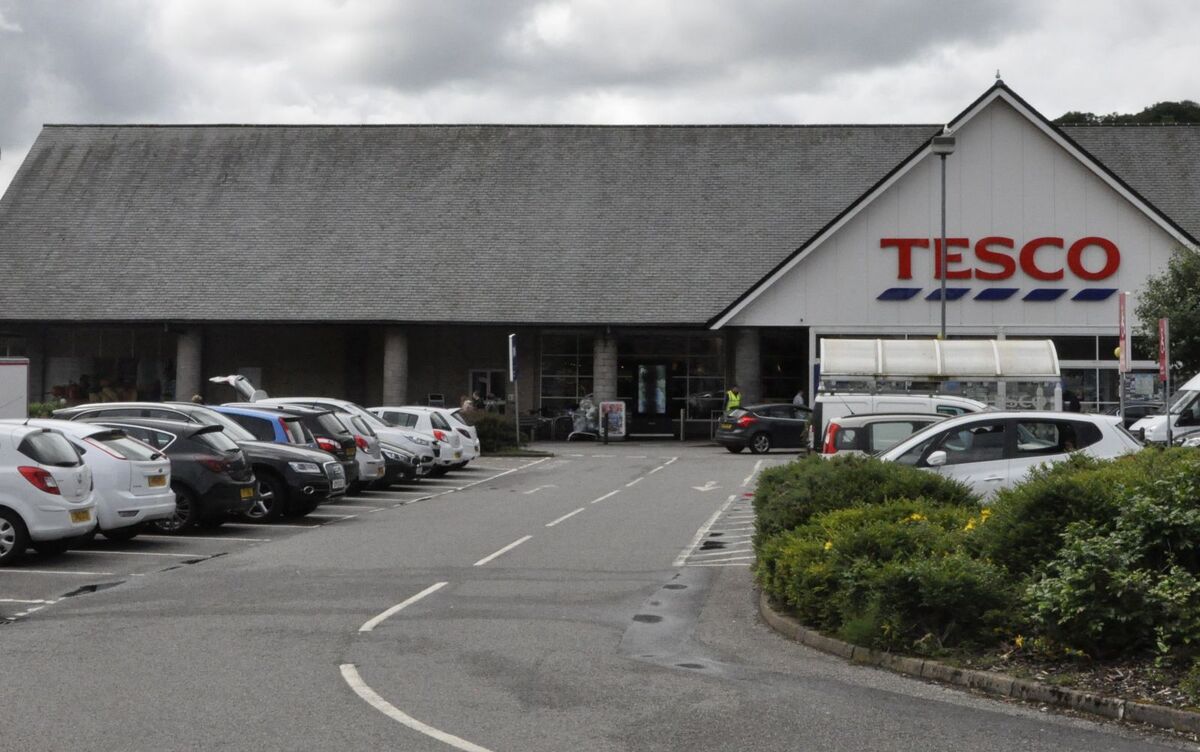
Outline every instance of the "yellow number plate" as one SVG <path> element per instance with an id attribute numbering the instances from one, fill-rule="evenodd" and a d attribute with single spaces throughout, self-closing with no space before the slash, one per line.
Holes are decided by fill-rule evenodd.
<path id="1" fill-rule="evenodd" d="M 254 489 L 251 487 L 245 487 L 240 490 L 240 494 L 242 499 L 248 499 L 253 498 L 254 494 Z"/>
<path id="2" fill-rule="evenodd" d="M 70 518 L 72 523 L 81 523 L 91 521 L 91 510 L 74 510 L 70 512 Z"/>
<path id="3" fill-rule="evenodd" d="M 730 429 L 734 426 L 733 425 L 732 423 L 722 423 L 721 425 L 720 423 L 720 428 L 725 429 Z"/>
<path id="4" fill-rule="evenodd" d="M 153 488 L 156 487 L 162 487 L 166 486 L 166 475 L 161 475 L 159 476 L 153 476 L 149 477 L 148 482 L 148 486 Z"/>

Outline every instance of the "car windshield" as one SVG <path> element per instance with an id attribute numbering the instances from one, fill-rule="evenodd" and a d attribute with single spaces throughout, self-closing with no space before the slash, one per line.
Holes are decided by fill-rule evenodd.
<path id="1" fill-rule="evenodd" d="M 80 456 L 72 444 L 63 436 L 56 432 L 45 430 L 30 434 L 23 439 L 18 447 L 19 452 L 39 464 L 60 467 L 77 467 L 81 462 Z"/>
<path id="2" fill-rule="evenodd" d="M 454 421 L 469 428 L 471 424 L 467 422 L 463 415 L 461 410 L 455 410 L 450 414 Z"/>
<path id="3" fill-rule="evenodd" d="M 299 418 L 282 418 L 281 423 L 287 436 L 289 442 L 295 444 L 304 444 L 311 443 L 312 440 L 310 436 L 306 435 L 306 430 Z"/>
<path id="4" fill-rule="evenodd" d="M 198 410 L 191 414 L 195 420 L 204 425 L 213 425 L 220 426 L 227 437 L 233 441 L 253 441 L 257 438 L 250 432 L 227 416 L 219 412 L 210 410 Z"/>
<path id="5" fill-rule="evenodd" d="M 1200 392 L 1193 390 L 1178 390 L 1168 402 L 1171 414 L 1181 414 L 1190 406 Z M 1164 414 L 1161 410 L 1158 414 Z"/>
<path id="6" fill-rule="evenodd" d="M 356 415 L 347 415 L 343 420 L 348 419 L 353 427 L 362 435 L 375 438 L 377 435 L 371 427 L 362 419 Z"/>
<path id="7" fill-rule="evenodd" d="M 333 413 L 323 413 L 317 416 L 317 420 L 323 429 L 335 435 L 346 435 L 351 434 L 350 429 Z"/>
<path id="8" fill-rule="evenodd" d="M 194 435 L 195 440 L 223 453 L 238 451 L 238 445 L 221 431 L 213 431 Z"/>
<path id="9" fill-rule="evenodd" d="M 86 441 L 100 446 L 110 452 L 130 461 L 147 461 L 160 459 L 164 456 L 156 449 L 126 435 L 121 431 L 115 430 L 110 432 L 100 433 L 89 436 Z"/>

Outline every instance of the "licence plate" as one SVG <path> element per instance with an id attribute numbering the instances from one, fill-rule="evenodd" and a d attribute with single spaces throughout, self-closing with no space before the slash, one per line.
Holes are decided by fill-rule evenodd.
<path id="1" fill-rule="evenodd" d="M 166 475 L 161 475 L 159 476 L 153 476 L 149 477 L 148 482 L 148 486 L 153 488 L 156 487 L 164 487 L 166 484 Z"/>
<path id="2" fill-rule="evenodd" d="M 254 497 L 254 491 L 253 487 L 244 487 L 240 489 L 240 495 L 242 499 L 250 499 Z"/>
<path id="3" fill-rule="evenodd" d="M 381 477 L 385 475 L 386 469 L 385 467 L 379 467 L 376 471 L 376 477 Z"/>
<path id="4" fill-rule="evenodd" d="M 733 428 L 733 424 L 731 423 L 721 423 L 720 426 L 721 429 L 729 429 Z"/>
<path id="5" fill-rule="evenodd" d="M 345 488 L 345 483 L 344 479 L 338 478 L 334 478 L 331 482 L 331 486 L 333 490 L 340 490 Z"/>
<path id="6" fill-rule="evenodd" d="M 70 519 L 72 523 L 81 523 L 91 521 L 91 510 L 74 510 L 70 512 Z"/>
<path id="7" fill-rule="evenodd" d="M 353 459 L 356 455 L 356 448 L 351 447 L 346 450 L 347 458 Z"/>

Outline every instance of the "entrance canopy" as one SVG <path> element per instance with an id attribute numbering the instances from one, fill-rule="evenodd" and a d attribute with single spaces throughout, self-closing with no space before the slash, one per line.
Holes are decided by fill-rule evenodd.
<path id="1" fill-rule="evenodd" d="M 821 378 L 838 380 L 909 380 L 918 381 L 983 380 L 1058 381 L 1061 376 L 1055 345 L 1049 339 L 1016 340 L 963 339 L 959 340 L 915 339 L 825 339 L 821 343 Z"/>

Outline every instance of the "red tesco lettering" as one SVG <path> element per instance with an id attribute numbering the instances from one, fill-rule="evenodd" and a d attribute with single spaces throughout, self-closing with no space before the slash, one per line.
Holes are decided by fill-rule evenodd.
<path id="1" fill-rule="evenodd" d="M 1036 237 L 1024 243 L 1015 256 L 1010 252 L 1016 248 L 1013 238 L 1001 236 L 986 236 L 975 242 L 973 248 L 976 265 L 969 268 L 954 268 L 963 262 L 963 253 L 951 252 L 955 248 L 972 248 L 969 238 L 946 238 L 946 279 L 953 280 L 973 278 L 992 281 L 1012 278 L 1019 267 L 1024 274 L 1036 280 L 1055 281 L 1063 279 L 1067 270 L 1080 280 L 1093 281 L 1105 279 L 1117 273 L 1122 255 L 1115 243 L 1103 237 L 1087 236 L 1073 242 L 1067 249 L 1065 260 L 1060 253 L 1066 246 L 1063 238 L 1054 236 Z M 897 278 L 903 280 L 912 279 L 913 249 L 930 249 L 931 242 L 926 238 L 882 238 L 879 246 L 884 249 L 894 248 L 897 252 Z M 934 239 L 932 256 L 933 279 L 942 279 L 940 239 Z M 1090 248 L 1098 249 L 1103 255 L 1103 264 L 1089 269 L 1084 263 L 1084 252 Z"/>

